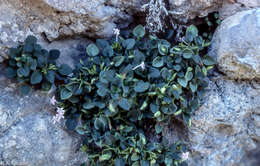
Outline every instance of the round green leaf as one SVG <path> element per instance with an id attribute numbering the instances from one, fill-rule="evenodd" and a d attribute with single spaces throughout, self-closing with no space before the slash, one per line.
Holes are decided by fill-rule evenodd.
<path id="1" fill-rule="evenodd" d="M 67 90 L 69 89 L 63 88 L 60 92 L 60 98 L 63 100 L 69 99 L 73 94 L 72 91 Z"/>
<path id="2" fill-rule="evenodd" d="M 99 50 L 97 46 L 94 44 L 89 44 L 86 50 L 87 50 L 87 54 L 90 56 L 97 56 L 99 54 Z"/>
<path id="3" fill-rule="evenodd" d="M 184 78 L 178 78 L 177 80 L 179 84 L 183 87 L 187 87 L 187 83 L 188 83 L 186 79 Z"/>
<path id="4" fill-rule="evenodd" d="M 51 83 L 54 83 L 55 79 L 55 73 L 56 75 L 55 71 L 49 70 L 45 76 L 46 80 Z"/>
<path id="5" fill-rule="evenodd" d="M 125 166 L 125 163 L 123 159 L 121 158 L 117 158 L 115 161 L 115 166 Z"/>
<path id="6" fill-rule="evenodd" d="M 133 31 L 134 36 L 137 36 L 135 37 L 140 38 L 144 36 L 145 34 L 145 28 L 141 25 L 139 25 L 135 27 Z"/>
<path id="7" fill-rule="evenodd" d="M 117 56 L 113 58 L 113 60 L 115 64 L 116 67 L 120 66 L 124 61 L 125 57 L 123 56 Z"/>
<path id="8" fill-rule="evenodd" d="M 31 35 L 30 35 L 26 38 L 25 43 L 33 44 L 37 42 L 37 38 Z"/>
<path id="9" fill-rule="evenodd" d="M 163 66 L 164 64 L 163 58 L 158 56 L 158 57 L 155 58 L 152 63 L 153 67 L 157 67 L 158 68 Z"/>
<path id="10" fill-rule="evenodd" d="M 135 45 L 135 39 L 126 39 L 123 43 L 124 46 L 127 50 L 132 49 Z"/>
<path id="11" fill-rule="evenodd" d="M 134 87 L 135 92 L 139 92 L 140 93 L 144 92 L 149 89 L 150 84 L 147 82 L 140 81 L 136 83 Z"/>
<path id="12" fill-rule="evenodd" d="M 71 74 L 72 72 L 72 70 L 69 65 L 65 64 L 62 64 L 59 68 L 58 70 L 60 74 L 65 75 L 63 76 L 67 76 Z"/>
<path id="13" fill-rule="evenodd" d="M 42 80 L 42 73 L 38 71 L 34 71 L 31 76 L 30 80 L 31 84 L 37 84 L 41 82 Z"/>
<path id="14" fill-rule="evenodd" d="M 118 103 L 119 107 L 120 107 L 125 110 L 128 111 L 130 110 L 131 106 L 131 105 L 127 99 L 123 98 L 121 98 Z"/>
<path id="15" fill-rule="evenodd" d="M 52 60 L 57 60 L 58 59 L 60 55 L 60 51 L 56 49 L 52 49 L 54 50 L 50 50 L 49 55 L 49 59 Z"/>
<path id="16" fill-rule="evenodd" d="M 215 64 L 215 60 L 211 57 L 210 56 L 206 56 L 202 58 L 204 59 L 202 60 L 204 64 L 208 66 L 213 65 Z"/>

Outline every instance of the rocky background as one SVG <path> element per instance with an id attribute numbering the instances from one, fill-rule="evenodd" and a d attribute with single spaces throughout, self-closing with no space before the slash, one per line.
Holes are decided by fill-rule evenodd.
<path id="1" fill-rule="evenodd" d="M 167 7 L 170 19 L 184 24 L 197 17 L 202 17 L 217 10 L 223 20 L 215 33 L 209 53 L 217 62 L 216 71 L 210 75 L 208 91 L 205 95 L 202 105 L 193 118 L 192 127 L 184 130 L 180 129 L 178 125 L 170 124 L 164 133 L 167 138 L 174 140 L 181 139 L 189 145 L 190 153 L 189 166 L 260 166 L 260 38 L 260 0 L 168 0 Z M 88 38 L 107 37 L 111 36 L 115 27 L 125 28 L 146 15 L 140 7 L 148 1 L 134 0 L 0 0 L 0 62 L 9 57 L 7 50 L 25 39 L 27 35 L 34 34 L 46 48 L 59 48 L 63 54 L 59 60 L 72 66 L 76 63 L 80 56 L 84 56 L 86 46 L 89 42 Z M 87 156 L 79 151 L 80 143 L 80 138 L 76 135 L 67 131 L 62 124 L 54 126 L 51 121 L 55 108 L 50 105 L 49 100 L 50 94 L 44 94 L 38 91 L 33 93 L 29 96 L 23 97 L 18 94 L 15 83 L 8 80 L 0 73 L 0 165 L 7 164 L 33 166 L 76 166 L 87 160 Z"/>

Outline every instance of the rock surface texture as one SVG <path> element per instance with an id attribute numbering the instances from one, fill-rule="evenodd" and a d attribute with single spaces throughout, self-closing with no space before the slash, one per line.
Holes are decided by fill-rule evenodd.
<path id="1" fill-rule="evenodd" d="M 212 50 L 211 52 L 212 56 L 215 56 L 217 61 L 219 70 L 226 74 L 228 77 L 238 79 L 260 79 L 260 35 L 259 37 L 260 29 L 260 9 L 254 9 L 256 10 L 251 10 L 240 12 L 224 20 L 216 32 L 213 41 Z"/>
<path id="2" fill-rule="evenodd" d="M 213 50 L 209 53 L 217 59 L 217 67 L 224 75 L 218 74 L 209 80 L 209 90 L 205 95 L 200 108 L 195 114 L 193 118 L 192 125 L 188 132 L 188 140 L 191 150 L 191 157 L 189 161 L 191 166 L 260 166 L 260 161 L 259 157 L 260 153 L 260 84 L 259 80 L 260 68 L 259 44 L 260 40 L 259 35 L 259 27 L 260 10 L 250 10 L 241 12 L 224 20 L 216 32 L 212 45 Z"/>
<path id="3" fill-rule="evenodd" d="M 193 118 L 192 126 L 189 130 L 189 142 L 191 146 L 192 153 L 190 162 L 190 166 L 256 166 L 260 165 L 259 153 L 260 153 L 260 106 L 260 84 L 255 83 L 251 84 L 244 82 L 239 83 L 231 80 L 227 80 L 221 77 L 210 80 L 209 91 L 205 96 L 200 109 L 195 114 Z"/>
<path id="4" fill-rule="evenodd" d="M 0 131 L 0 165 L 11 165 L 42 166 L 57 166 L 61 165 L 68 166 L 73 166 L 80 165 L 82 162 L 87 160 L 87 156 L 83 153 L 79 152 L 80 142 L 78 138 L 70 134 L 60 125 L 53 125 L 51 120 L 54 115 L 53 113 L 55 108 L 49 104 L 49 97 L 45 94 L 41 94 L 40 92 L 34 93 L 26 97 L 21 97 L 17 92 L 16 84 L 10 82 L 1 76 L 0 77 Z"/>

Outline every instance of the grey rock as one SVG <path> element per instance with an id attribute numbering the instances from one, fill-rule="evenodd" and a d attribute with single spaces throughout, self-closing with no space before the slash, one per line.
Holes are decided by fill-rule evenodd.
<path id="1" fill-rule="evenodd" d="M 0 165 L 6 165 L 47 166 L 58 166 L 62 165 L 67 166 L 78 166 L 83 162 L 87 161 L 87 155 L 79 150 L 80 144 L 80 139 L 79 137 L 68 132 L 64 127 L 64 122 L 55 125 L 51 122 L 54 115 L 55 107 L 50 106 L 48 94 L 44 94 L 40 92 L 33 92 L 28 96 L 24 97 L 19 95 L 17 92 L 17 85 L 7 80 L 1 76 L 0 79 L 0 143 Z"/>
<path id="2" fill-rule="evenodd" d="M 215 56 L 218 66 L 219 70 L 226 74 L 229 77 L 235 79 L 247 79 L 251 80 L 260 78 L 260 35 L 259 37 L 260 29 L 260 9 L 251 10 L 240 12 L 226 19 L 222 22 L 220 26 L 215 33 L 212 44 L 212 49 L 210 52 L 211 56 Z"/>
<path id="3" fill-rule="evenodd" d="M 210 82 L 208 89 L 209 90 L 205 95 L 200 108 L 193 117 L 192 124 L 188 131 L 189 143 L 191 151 L 191 154 L 189 162 L 190 166 L 256 166 L 260 165 L 260 158 L 255 154 L 259 154 L 260 132 L 259 120 L 260 116 L 260 88 L 257 89 L 248 82 L 236 82 L 231 80 L 227 80 L 222 77 L 215 77 Z"/>
<path id="4" fill-rule="evenodd" d="M 123 0 L 105 2 L 105 0 L 98 0 L 94 1 L 88 0 L 33 0 L 6 0 L 0 2 L 0 31 L 1 35 L 0 40 L 0 62 L 7 58 L 8 52 L 8 48 L 12 47 L 23 41 L 30 34 L 34 35 L 38 38 L 49 42 L 66 37 L 73 37 L 83 35 L 90 37 L 107 37 L 113 35 L 113 29 L 117 26 L 127 26 L 132 20 L 132 15 L 138 11 L 140 11 L 140 1 L 136 0 L 127 1 Z"/>
<path id="5" fill-rule="evenodd" d="M 223 19 L 236 13 L 243 10 L 247 10 L 253 8 L 260 7 L 260 0 L 249 0 L 251 1 L 245 0 L 169 0 L 170 7 L 169 5 L 170 10 L 169 13 L 172 14 L 173 18 L 176 19 L 180 20 L 185 22 L 196 17 L 204 17 L 213 12 L 219 12 L 221 19 Z"/>

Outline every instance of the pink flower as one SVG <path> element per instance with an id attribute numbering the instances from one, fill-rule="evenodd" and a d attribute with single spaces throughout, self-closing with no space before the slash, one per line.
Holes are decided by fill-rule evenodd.
<path id="1" fill-rule="evenodd" d="M 115 35 L 116 35 L 116 42 L 118 42 L 118 38 L 120 34 L 120 30 L 118 28 L 114 28 L 113 30 Z"/>
<path id="2" fill-rule="evenodd" d="M 184 152 L 186 153 L 182 153 L 181 157 L 183 161 L 184 161 L 188 160 L 189 156 L 189 152 Z"/>
<path id="3" fill-rule="evenodd" d="M 53 105 L 55 105 L 57 102 L 55 98 L 55 96 L 54 96 L 50 99 L 50 103 Z"/>
<path id="4" fill-rule="evenodd" d="M 64 119 L 64 115 L 65 111 L 63 108 L 57 107 L 57 114 L 53 117 L 52 121 L 54 125 L 55 124 L 58 122 L 60 122 L 61 119 Z"/>

